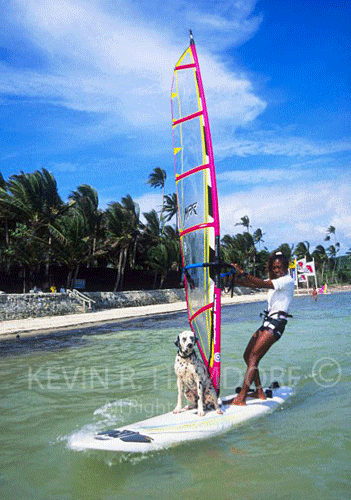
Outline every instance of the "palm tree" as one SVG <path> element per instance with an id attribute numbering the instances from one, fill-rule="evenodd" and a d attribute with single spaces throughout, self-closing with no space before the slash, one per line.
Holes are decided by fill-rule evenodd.
<path id="1" fill-rule="evenodd" d="M 222 240 L 222 251 L 225 262 L 236 262 L 243 266 L 244 268 L 248 269 L 252 267 L 250 263 L 251 257 L 255 258 L 256 251 L 253 238 L 251 234 L 247 232 L 242 234 L 238 234 L 235 236 L 225 235 Z"/>
<path id="2" fill-rule="evenodd" d="M 91 248 L 89 242 L 89 228 L 85 215 L 80 211 L 72 208 L 69 213 L 64 215 L 56 220 L 51 230 L 52 238 L 51 247 L 57 262 L 68 267 L 68 272 L 66 282 L 66 289 L 74 288 L 81 264 L 89 262 L 91 258 Z"/>
<path id="3" fill-rule="evenodd" d="M 249 232 L 250 224 L 250 220 L 248 216 L 246 215 L 242 217 L 241 218 L 241 222 L 234 224 L 237 225 L 241 225 L 245 227 L 247 232 Z"/>
<path id="4" fill-rule="evenodd" d="M 165 278 L 170 270 L 178 270 L 181 264 L 180 245 L 178 230 L 168 225 L 165 225 L 163 220 L 158 215 L 154 209 L 149 212 L 143 214 L 146 220 L 143 233 L 143 239 L 144 243 L 147 248 L 147 263 L 150 268 L 154 270 L 154 289 L 156 285 L 157 278 L 160 274 L 160 287 L 162 288 Z"/>
<path id="5" fill-rule="evenodd" d="M 221 241 L 221 254 L 224 261 L 228 263 L 236 262 L 240 262 L 241 256 L 237 247 L 236 242 L 236 238 L 237 237 L 226 234 L 227 235 L 224 235 Z"/>
<path id="6" fill-rule="evenodd" d="M 122 203 L 114 202 L 110 204 L 104 214 L 107 238 L 105 242 L 105 252 L 108 252 L 108 256 L 117 267 L 117 275 L 114 290 L 123 289 L 125 271 L 128 261 L 128 256 L 135 263 L 136 247 L 140 233 L 139 207 L 132 199 L 129 195 L 122 199 Z"/>
<path id="7" fill-rule="evenodd" d="M 263 237 L 264 234 L 261 229 L 258 228 L 254 233 L 253 235 L 253 239 L 254 245 L 258 244 L 259 245 L 262 243 L 260 242 L 264 242 Z M 253 271 L 254 277 L 256 274 L 256 260 L 257 252 L 255 247 L 254 246 L 253 259 Z"/>
<path id="8" fill-rule="evenodd" d="M 254 233 L 254 235 L 253 233 L 254 243 L 260 245 L 262 241 L 264 243 L 263 237 L 265 233 L 263 233 L 261 229 L 258 228 Z"/>
<path id="9" fill-rule="evenodd" d="M 312 256 L 315 260 L 316 264 L 316 269 L 321 268 L 321 277 L 320 282 L 324 282 L 324 276 L 325 268 L 328 262 L 328 256 L 325 249 L 322 245 L 317 245 L 317 246 L 313 252 L 312 251 Z"/>
<path id="10" fill-rule="evenodd" d="M 6 182 L 3 177 L 0 171 L 0 188 L 5 189 L 6 189 Z"/>
<path id="11" fill-rule="evenodd" d="M 330 241 L 330 239 L 332 234 L 334 235 L 334 239 L 336 238 L 335 231 L 336 233 L 336 228 L 334 226 L 330 225 L 327 230 L 327 234 L 325 238 L 325 241 Z"/>
<path id="12" fill-rule="evenodd" d="M 337 259 L 336 259 L 339 248 L 335 245 L 330 245 L 326 250 L 330 260 L 332 268 L 332 274 L 331 278 L 333 282 L 335 278 L 335 274 L 337 263 Z"/>
<path id="13" fill-rule="evenodd" d="M 147 181 L 148 184 L 155 188 L 161 187 L 162 189 L 162 206 L 160 214 L 160 218 L 162 218 L 163 211 L 164 209 L 165 187 L 165 183 L 167 175 L 165 171 L 165 170 L 162 169 L 158 167 L 156 167 L 150 175 Z"/>
<path id="14" fill-rule="evenodd" d="M 294 245 L 291 245 L 291 247 L 288 243 L 284 243 L 280 245 L 277 250 L 281 251 L 289 260 L 289 262 L 292 258 L 294 247 Z"/>
<path id="15" fill-rule="evenodd" d="M 14 229 L 13 236 L 13 243 L 17 236 L 16 227 L 20 224 L 19 229 L 26 225 L 28 232 L 25 239 L 32 246 L 38 244 L 40 248 L 37 253 L 41 255 L 42 262 L 46 262 L 46 274 L 49 274 L 51 231 L 56 220 L 68 210 L 68 206 L 64 204 L 59 195 L 56 182 L 52 174 L 45 169 L 40 170 L 30 174 L 26 174 L 22 172 L 18 175 L 12 175 L 4 187 L 0 187 L 0 211 L 1 217 L 12 224 Z M 30 266 L 29 275 L 33 274 L 34 261 L 26 259 L 26 265 Z M 47 250 L 45 254 L 42 253 L 42 245 L 47 245 Z"/>
<path id="16" fill-rule="evenodd" d="M 165 196 L 164 211 L 168 214 L 164 220 L 169 221 L 174 217 L 172 216 L 176 215 L 176 227 L 178 227 L 178 204 L 176 192 Z"/>
<path id="17" fill-rule="evenodd" d="M 88 185 L 79 185 L 76 191 L 73 191 L 69 196 L 70 203 L 71 207 L 74 206 L 74 209 L 80 211 L 86 221 L 88 232 L 87 238 L 88 236 L 90 251 L 90 255 L 93 256 L 97 249 L 97 243 L 101 232 L 102 214 L 98 207 L 99 202 L 98 197 L 98 193 L 95 189 Z M 89 261 L 88 266 L 91 265 Z"/>
<path id="18" fill-rule="evenodd" d="M 335 249 L 334 265 L 333 268 L 332 276 L 334 277 L 335 272 L 340 260 L 340 259 L 337 258 L 337 253 L 339 252 L 340 248 L 340 243 L 336 241 L 336 229 L 334 226 L 330 225 L 327 230 L 327 234 L 325 238 L 325 241 L 330 241 L 332 234 L 334 237 L 334 244 L 330 248 L 334 247 L 335 248 L 331 251 L 331 254 L 333 254 L 333 250 Z"/>
<path id="19" fill-rule="evenodd" d="M 308 241 L 304 241 L 298 243 L 295 248 L 295 255 L 297 258 L 298 259 L 307 258 L 305 259 L 309 261 L 311 260 L 310 249 L 310 244 Z"/>
<path id="20" fill-rule="evenodd" d="M 244 244 L 246 248 L 246 265 L 248 270 L 254 275 L 255 275 L 255 270 L 256 250 L 254 240 L 252 235 L 247 231 L 242 235 L 237 235 L 240 236 L 238 237 L 243 236 L 244 242 Z"/>
<path id="21" fill-rule="evenodd" d="M 91 230 L 94 231 L 96 223 L 96 219 L 99 219 L 98 206 L 99 202 L 98 197 L 98 192 L 92 187 L 88 185 L 85 184 L 78 186 L 78 188 L 69 195 L 70 206 L 74 205 L 74 207 L 82 213 L 87 218 L 87 222 Z"/>
<path id="22" fill-rule="evenodd" d="M 9 229 L 9 244 L 2 249 L 4 259 L 8 264 L 17 265 L 21 268 L 21 272 L 23 292 L 24 293 L 30 288 L 31 288 L 36 284 L 35 273 L 40 270 L 41 264 L 47 260 L 47 242 L 36 236 L 35 232 L 32 228 L 28 228 L 24 223 L 17 223 L 13 229 Z"/>
<path id="23" fill-rule="evenodd" d="M 166 226 L 170 231 L 164 231 L 169 233 L 167 237 L 166 236 L 155 246 L 150 247 L 148 253 L 150 267 L 155 270 L 154 283 L 154 288 L 156 288 L 156 280 L 158 275 L 160 275 L 160 283 L 159 287 L 163 289 L 164 282 L 169 271 L 173 269 L 178 272 L 181 258 L 180 253 L 180 246 L 179 239 L 176 240 L 174 236 L 170 233 L 175 230 L 169 226 Z"/>
<path id="24" fill-rule="evenodd" d="M 54 221 L 61 215 L 66 212 L 68 208 L 61 199 L 58 193 L 57 184 L 52 174 L 45 169 L 40 170 L 30 174 L 23 173 L 11 176 L 7 184 L 7 190 L 4 188 L 0 188 L 0 211 L 17 221 L 25 223 L 27 226 L 32 228 L 37 232 L 47 228 Z"/>
<path id="25" fill-rule="evenodd" d="M 135 267 L 137 249 L 141 234 L 141 230 L 143 226 L 140 220 L 140 208 L 138 204 L 132 198 L 128 193 L 125 198 L 124 196 L 121 201 L 122 205 L 125 210 L 129 215 L 130 224 L 129 229 L 131 232 L 132 239 L 132 243 L 131 248 L 132 248 L 132 252 L 130 256 L 131 267 Z"/>
<path id="26" fill-rule="evenodd" d="M 179 232 L 177 227 L 172 227 L 168 225 L 164 227 L 164 231 L 163 235 L 168 247 L 168 250 L 170 258 L 170 267 L 172 270 L 179 271 L 182 267 L 182 263 L 180 241 Z"/>
<path id="27" fill-rule="evenodd" d="M 252 273 L 261 277 L 264 277 L 266 273 L 266 267 L 269 255 L 269 253 L 266 249 L 259 252 L 257 252 L 254 244 L 254 240 L 251 234 L 247 232 L 243 234 L 238 234 L 235 236 L 226 235 L 222 238 L 221 245 L 221 253 L 224 261 L 228 263 L 237 262 Z"/>
<path id="28" fill-rule="evenodd" d="M 4 234 L 3 238 L 2 238 L 6 247 L 9 243 L 9 223 L 8 216 L 2 214 L 0 209 L 0 220 L 4 227 L 3 228 Z M 0 189 L 4 190 L 6 193 L 7 187 L 7 185 L 0 171 Z"/>

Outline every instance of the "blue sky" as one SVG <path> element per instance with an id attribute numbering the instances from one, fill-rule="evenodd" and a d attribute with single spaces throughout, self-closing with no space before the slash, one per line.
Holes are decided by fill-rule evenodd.
<path id="1" fill-rule="evenodd" d="M 328 227 L 333 224 L 343 255 L 351 246 L 351 84 L 351 1 L 294 0 L 174 1 L 161 3 L 149 0 L 0 0 L 0 170 L 5 179 L 21 171 L 30 172 L 44 167 L 54 174 L 63 200 L 81 184 L 89 184 L 98 190 L 101 209 L 129 193 L 145 212 L 161 204 L 160 192 L 149 187 L 145 181 L 156 166 L 167 171 L 166 192 L 175 191 L 170 114 L 170 92 L 174 64 L 188 44 L 188 28 L 193 30 L 201 67 L 210 119 L 218 181 L 222 233 L 235 234 L 242 229 L 235 225 L 243 215 L 249 215 L 253 230 L 260 227 L 265 234 L 264 241 L 270 250 L 284 242 L 292 244 L 308 240 L 312 249 L 323 241 Z"/>

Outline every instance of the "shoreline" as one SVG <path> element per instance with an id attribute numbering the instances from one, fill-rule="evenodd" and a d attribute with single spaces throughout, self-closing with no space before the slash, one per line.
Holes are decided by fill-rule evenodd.
<path id="1" fill-rule="evenodd" d="M 37 317 L 5 321 L 0 322 L 0 342 L 6 340 L 16 340 L 19 338 L 25 338 L 50 335 L 58 331 L 62 332 L 65 330 L 71 331 L 85 326 L 89 327 L 100 324 L 126 321 L 146 317 L 151 317 L 155 315 L 162 315 L 171 314 L 179 312 L 186 312 L 186 301 L 177 302 L 157 304 L 142 306 L 135 306 L 120 308 L 106 309 L 94 312 L 81 313 L 53 316 Z M 229 296 L 222 296 L 222 306 L 267 301 L 267 291 L 248 294 Z M 330 287 L 330 293 L 351 292 L 351 285 Z M 308 294 L 295 294 L 296 298 Z"/>
<path id="2" fill-rule="evenodd" d="M 44 335 L 48 335 L 57 331 L 61 331 L 66 329 L 71 330 L 81 327 L 104 323 L 117 322 L 151 316 L 165 314 L 169 314 L 186 311 L 186 301 L 167 303 L 142 306 L 135 306 L 123 308 L 106 309 L 101 311 L 56 316 L 52 316 L 4 321 L 0 323 L 0 340 L 7 340 Z M 246 295 L 239 295 L 231 297 L 225 296 L 222 297 L 222 305 L 240 304 L 244 303 L 265 301 L 267 297 L 267 292 L 259 292 Z"/>

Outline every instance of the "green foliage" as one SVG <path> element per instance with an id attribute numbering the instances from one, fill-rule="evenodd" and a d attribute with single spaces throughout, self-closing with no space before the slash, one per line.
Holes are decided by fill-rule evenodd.
<path id="1" fill-rule="evenodd" d="M 291 260 L 294 258 L 301 259 L 306 258 L 307 261 L 315 260 L 317 278 L 319 283 L 325 283 L 351 282 L 350 276 L 351 260 L 351 248 L 345 257 L 337 257 L 340 250 L 340 244 L 336 240 L 336 227 L 330 226 L 326 231 L 325 241 L 330 241 L 332 235 L 335 243 L 326 248 L 322 245 L 317 245 L 314 251 L 310 253 L 310 243 L 307 241 L 299 242 L 295 247 L 285 243 L 281 244 L 276 250 L 280 250 Z M 264 242 L 262 238 L 264 234 L 261 229 L 256 229 L 252 236 L 249 231 L 251 226 L 250 221 L 248 216 L 243 216 L 240 221 L 234 225 L 244 225 L 244 232 L 232 236 L 226 235 L 222 238 L 221 245 L 221 249 L 222 257 L 225 262 L 236 262 L 251 273 L 264 278 L 267 274 L 266 270 L 269 256 L 269 252 L 266 248 L 259 252 L 257 246 Z"/>
<path id="2" fill-rule="evenodd" d="M 235 262 L 242 266 L 246 270 L 252 274 L 260 277 L 264 277 L 266 273 L 266 266 L 268 258 L 268 252 L 265 250 L 258 250 L 255 245 L 259 246 L 263 240 L 263 233 L 261 229 L 256 229 L 253 235 L 249 232 L 250 224 L 249 216 L 244 216 L 239 223 L 234 225 L 244 225 L 245 231 L 234 236 L 226 235 L 222 238 L 221 245 L 221 249 L 222 257 L 225 262 L 231 263 Z"/>
<path id="3" fill-rule="evenodd" d="M 66 286 L 71 287 L 80 267 L 101 265 L 116 268 L 115 290 L 123 290 L 125 269 L 141 269 L 154 272 L 154 286 L 162 287 L 169 271 L 180 271 L 182 266 L 178 228 L 167 224 L 177 213 L 177 197 L 175 193 L 164 196 L 166 172 L 156 167 L 147 181 L 153 187 L 160 187 L 163 191 L 163 201 L 161 211 L 151 210 L 143 214 L 145 222 L 141 222 L 139 207 L 129 194 L 117 202 L 110 203 L 105 211 L 100 210 L 97 190 L 88 185 L 81 185 L 69 195 L 68 202 L 64 203 L 59 196 L 55 179 L 46 169 L 27 174 L 12 175 L 6 183 L 0 173 L 0 262 L 3 272 L 16 265 L 23 269 L 23 289 L 34 286 L 36 271 L 44 266 L 46 278 L 50 273 L 50 266 L 55 265 L 63 266 L 67 269 Z M 332 283 L 338 280 L 351 281 L 351 249 L 341 260 L 338 256 L 340 245 L 337 241 L 335 227 L 331 226 L 326 230 L 327 248 L 320 244 L 310 254 L 310 244 L 306 241 L 298 243 L 295 248 L 284 242 L 279 248 L 289 257 L 315 259 L 319 281 Z M 243 233 L 223 236 L 221 243 L 221 258 L 226 262 L 236 262 L 253 274 L 265 278 L 269 252 L 267 248 L 262 248 L 264 233 L 258 228 L 251 233 L 250 217 L 245 216 L 236 224 L 244 227 Z"/>

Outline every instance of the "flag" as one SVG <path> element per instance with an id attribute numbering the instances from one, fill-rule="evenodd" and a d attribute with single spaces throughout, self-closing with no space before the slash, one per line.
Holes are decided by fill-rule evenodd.
<path id="1" fill-rule="evenodd" d="M 297 272 L 299 273 L 303 273 L 306 275 L 311 276 L 315 276 L 315 265 L 314 260 L 309 262 L 306 261 L 306 258 L 297 261 Z"/>
<path id="2" fill-rule="evenodd" d="M 304 272 L 304 268 L 306 264 L 306 258 L 302 258 L 304 259 L 300 259 L 296 261 L 296 267 L 298 272 Z"/>
<path id="3" fill-rule="evenodd" d="M 315 276 L 315 265 L 314 260 L 310 262 L 306 262 L 305 267 L 305 273 L 309 275 L 310 276 Z"/>

